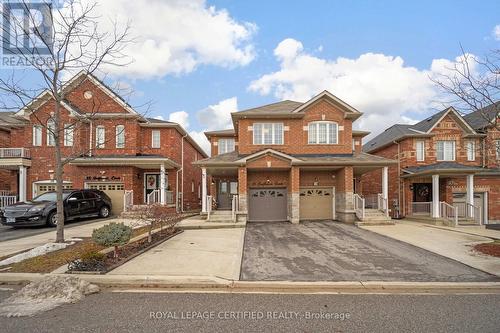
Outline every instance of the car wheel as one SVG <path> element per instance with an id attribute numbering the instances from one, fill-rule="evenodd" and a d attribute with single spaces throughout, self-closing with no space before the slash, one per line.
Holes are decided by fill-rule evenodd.
<path id="1" fill-rule="evenodd" d="M 99 215 L 101 218 L 105 218 L 109 217 L 110 213 L 109 207 L 107 206 L 102 206 L 99 211 Z"/>
<path id="2" fill-rule="evenodd" d="M 57 226 L 57 213 L 58 212 L 54 211 L 50 213 L 47 218 L 47 222 L 46 222 L 48 226 L 53 227 Z"/>

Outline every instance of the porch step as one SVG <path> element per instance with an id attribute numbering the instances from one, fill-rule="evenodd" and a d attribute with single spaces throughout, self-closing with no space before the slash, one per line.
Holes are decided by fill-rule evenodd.
<path id="1" fill-rule="evenodd" d="M 365 215 L 363 219 L 355 222 L 355 225 L 359 226 L 374 225 L 394 225 L 395 223 L 391 218 L 386 216 L 385 213 L 377 209 L 365 209 Z"/>

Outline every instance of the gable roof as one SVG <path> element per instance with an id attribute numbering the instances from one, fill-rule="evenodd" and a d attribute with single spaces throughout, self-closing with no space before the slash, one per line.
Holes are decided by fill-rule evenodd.
<path id="1" fill-rule="evenodd" d="M 452 107 L 449 107 L 413 125 L 405 124 L 396 124 L 388 128 L 383 132 L 363 145 L 363 151 L 368 152 L 372 152 L 401 139 L 408 137 L 425 137 L 432 136 L 431 132 L 436 126 L 446 115 L 451 114 L 458 122 L 462 124 L 466 131 L 470 134 L 475 135 L 477 134 L 470 124 Z"/>
<path id="2" fill-rule="evenodd" d="M 304 103 L 288 100 L 278 102 L 269 104 L 257 107 L 236 112 L 232 113 L 232 115 L 241 116 L 261 115 L 268 114 L 272 115 L 275 114 L 290 114 L 296 109 Z"/>
<path id="3" fill-rule="evenodd" d="M 330 91 L 325 90 L 324 91 L 310 99 L 310 100 L 300 106 L 292 112 L 295 113 L 301 112 L 308 107 L 321 99 L 326 99 L 333 103 L 333 104 L 338 106 L 342 109 L 347 113 L 354 114 L 356 118 L 362 115 L 362 113 L 356 109 L 339 98 L 329 92 Z"/>
<path id="4" fill-rule="evenodd" d="M 463 117 L 475 130 L 483 129 L 491 125 L 500 111 L 500 101 L 499 101 L 486 107 L 468 114 Z"/>

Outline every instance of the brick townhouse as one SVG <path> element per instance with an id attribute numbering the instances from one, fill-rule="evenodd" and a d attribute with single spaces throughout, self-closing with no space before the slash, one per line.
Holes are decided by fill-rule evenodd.
<path id="1" fill-rule="evenodd" d="M 59 130 L 63 156 L 70 159 L 64 168 L 64 188 L 95 188 L 107 192 L 113 200 L 113 210 L 115 214 L 123 210 L 125 198 L 128 204 L 143 204 L 147 202 L 159 202 L 181 210 L 200 209 L 201 171 L 191 163 L 208 156 L 179 124 L 171 122 L 147 118 L 137 112 L 120 97 L 102 82 L 92 75 L 80 72 L 64 85 L 65 95 L 62 112 L 62 123 L 64 127 Z M 0 112 L 0 188 L 2 196 L 13 195 L 23 201 L 55 188 L 54 138 L 46 128 L 53 128 L 53 100 L 48 92 L 43 92 L 26 107 L 18 112 Z"/>
<path id="2" fill-rule="evenodd" d="M 496 110 L 491 106 L 462 117 L 452 106 L 413 125 L 395 124 L 364 145 L 363 150 L 368 153 L 383 157 L 397 160 L 398 164 L 389 167 L 389 203 L 392 210 L 399 209 L 402 215 L 446 221 L 456 222 L 455 214 L 460 223 L 500 223 L 500 133 L 492 124 L 496 117 Z M 379 174 L 376 170 L 363 176 L 360 191 L 366 199 L 374 196 L 382 186 L 378 180 Z"/>
<path id="3" fill-rule="evenodd" d="M 287 100 L 272 104 L 232 113 L 233 129 L 207 132 L 205 133 L 211 144 L 211 157 L 194 163 L 202 168 L 202 212 L 216 217 L 218 212 L 230 211 L 234 219 L 254 221 L 288 221 L 295 223 L 304 220 L 333 219 L 346 222 L 353 222 L 364 219 L 364 205 L 359 205 L 360 197 L 354 192 L 362 174 L 375 170 L 382 170 L 381 181 L 387 185 L 388 166 L 397 163 L 393 160 L 361 152 L 362 139 L 369 132 L 352 130 L 352 124 L 363 114 L 325 90 L 305 103 L 296 102 Z M 387 198 L 387 187 L 380 192 L 380 198 Z M 380 213 L 385 220 L 387 208 L 381 207 Z"/>

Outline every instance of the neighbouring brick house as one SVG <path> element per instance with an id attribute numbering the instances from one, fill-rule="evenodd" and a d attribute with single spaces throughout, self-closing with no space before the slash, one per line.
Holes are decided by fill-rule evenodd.
<path id="1" fill-rule="evenodd" d="M 395 124 L 364 145 L 363 151 L 383 157 L 398 160 L 399 165 L 394 165 L 389 168 L 389 204 L 392 209 L 400 207 L 401 215 L 455 222 L 455 214 L 460 222 L 500 223 L 500 133 L 493 125 L 497 111 L 491 107 L 463 116 L 451 107 L 413 125 Z M 378 180 L 380 174 L 376 171 L 363 175 L 360 192 L 368 199 L 378 193 L 382 186 Z"/>
<path id="2" fill-rule="evenodd" d="M 123 210 L 125 197 L 128 204 L 142 204 L 148 202 L 161 202 L 179 210 L 199 209 L 201 204 L 200 189 L 202 172 L 191 163 L 208 156 L 179 124 L 171 122 L 147 118 L 138 113 L 119 96 L 91 74 L 80 73 L 70 80 L 63 88 L 66 92 L 61 118 L 64 129 L 60 129 L 63 157 L 71 157 L 71 161 L 64 167 L 64 188 L 95 188 L 107 192 L 113 200 L 113 210 L 115 214 Z M 0 190 L 15 196 L 22 201 L 55 188 L 55 176 L 54 139 L 45 126 L 52 128 L 53 100 L 48 92 L 43 92 L 26 107 L 18 112 L 0 112 Z"/>
<path id="3" fill-rule="evenodd" d="M 362 139 L 369 132 L 352 130 L 352 123 L 363 114 L 325 90 L 304 104 L 288 100 L 247 110 L 232 113 L 233 129 L 209 132 L 205 133 L 211 144 L 211 157 L 194 163 L 202 168 L 203 213 L 210 213 L 223 210 L 230 210 L 237 219 L 253 221 L 289 221 L 296 224 L 301 220 L 334 219 L 346 222 L 354 222 L 356 218 L 364 220 L 364 207 L 357 206 L 356 183 L 365 172 L 382 169 L 386 171 L 384 179 L 387 185 L 387 167 L 397 162 L 389 159 L 361 152 Z M 382 191 L 382 197 L 387 198 L 387 191 Z"/>

